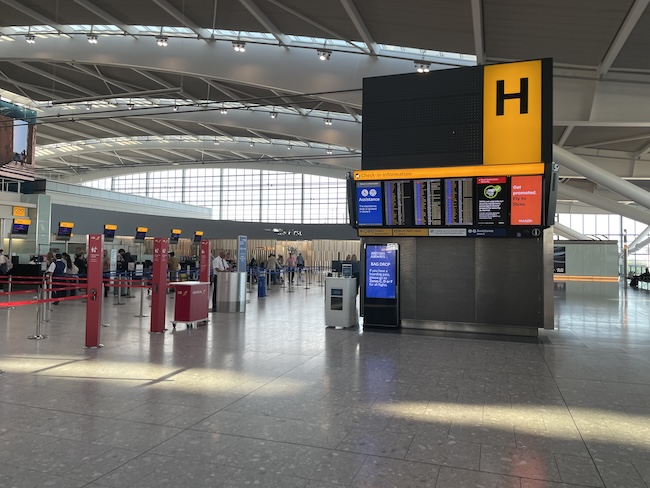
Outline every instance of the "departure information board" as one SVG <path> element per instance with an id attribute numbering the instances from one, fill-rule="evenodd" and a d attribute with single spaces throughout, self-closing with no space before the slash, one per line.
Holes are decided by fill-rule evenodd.
<path id="1" fill-rule="evenodd" d="M 473 225 L 473 188 L 474 184 L 472 178 L 450 178 L 445 180 L 445 195 L 446 201 L 445 224 L 449 226 L 460 225 Z"/>
<path id="2" fill-rule="evenodd" d="M 427 180 L 417 180 L 413 181 L 414 190 L 415 226 L 438 226 L 442 225 L 442 196 L 441 179 L 431 179 Z"/>
<path id="3" fill-rule="evenodd" d="M 356 181 L 356 207 L 357 224 L 361 236 L 401 236 L 535 237 L 541 236 L 543 217 L 543 175 L 539 174 L 473 176 L 426 178 L 423 172 L 418 170 L 412 175 L 405 171 L 395 171 L 396 176 L 412 176 L 408 179 L 382 179 L 383 173 L 377 174 L 378 179 L 370 181 Z"/>

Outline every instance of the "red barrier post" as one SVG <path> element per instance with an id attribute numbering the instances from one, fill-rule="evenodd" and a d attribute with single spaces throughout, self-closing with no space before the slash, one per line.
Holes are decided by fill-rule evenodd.
<path id="1" fill-rule="evenodd" d="M 99 343 L 100 336 L 103 290 L 103 234 L 92 234 L 88 236 L 87 279 L 87 295 L 88 293 L 86 312 L 86 336 L 85 347 L 91 348 L 104 347 Z"/>
<path id="2" fill-rule="evenodd" d="M 152 287 L 150 333 L 161 333 L 165 332 L 165 320 L 166 304 L 167 284 L 168 238 L 154 238 L 153 254 Z"/>
<path id="3" fill-rule="evenodd" d="M 199 280 L 200 282 L 209 283 L 210 281 L 210 270 L 211 264 L 210 245 L 210 241 L 206 239 L 202 239 L 200 245 Z"/>

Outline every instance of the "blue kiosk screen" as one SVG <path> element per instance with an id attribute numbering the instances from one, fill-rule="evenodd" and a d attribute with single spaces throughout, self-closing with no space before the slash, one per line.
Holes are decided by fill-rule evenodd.
<path id="1" fill-rule="evenodd" d="M 366 244 L 366 259 L 365 294 L 366 298 L 383 299 L 396 299 L 397 261 L 397 246 L 394 244 Z"/>

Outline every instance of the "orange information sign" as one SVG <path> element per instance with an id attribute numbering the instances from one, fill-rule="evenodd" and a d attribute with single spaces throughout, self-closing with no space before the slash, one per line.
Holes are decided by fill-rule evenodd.
<path id="1" fill-rule="evenodd" d="M 511 176 L 511 225 L 540 225 L 542 218 L 542 175 L 534 176 Z"/>

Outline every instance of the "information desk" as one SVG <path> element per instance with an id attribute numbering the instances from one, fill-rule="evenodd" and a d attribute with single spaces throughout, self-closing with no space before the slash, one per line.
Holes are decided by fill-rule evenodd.
<path id="1" fill-rule="evenodd" d="M 216 279 L 216 302 L 214 306 L 216 312 L 245 312 L 246 306 L 246 294 L 247 274 L 245 271 L 237 272 L 219 272 L 215 273 Z"/>
<path id="2" fill-rule="evenodd" d="M 177 322 L 186 322 L 188 327 L 192 327 L 193 323 L 202 323 L 207 324 L 208 320 L 209 296 L 209 283 L 205 282 L 191 281 L 173 282 L 169 285 L 174 287 L 174 294 L 175 302 L 173 326 L 175 328 Z"/>

